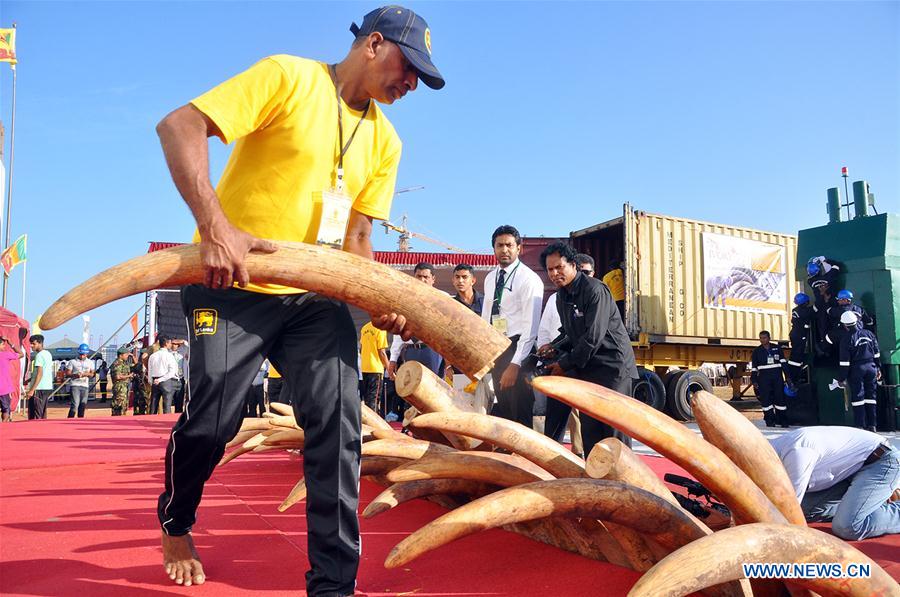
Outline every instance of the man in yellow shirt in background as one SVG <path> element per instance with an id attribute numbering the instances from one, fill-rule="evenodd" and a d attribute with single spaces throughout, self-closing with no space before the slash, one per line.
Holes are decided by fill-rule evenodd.
<path id="1" fill-rule="evenodd" d="M 438 90 L 445 82 L 431 61 L 431 34 L 423 18 L 404 8 L 393 6 L 374 10 L 350 30 L 356 37 L 344 61 L 333 65 L 288 55 L 270 56 L 166 116 L 156 127 L 174 183 L 193 213 L 206 276 L 205 284 L 182 288 L 182 305 L 191 327 L 190 402 L 173 429 L 166 452 L 165 489 L 158 502 L 165 570 L 177 584 L 201 584 L 206 578 L 190 534 L 204 486 L 241 422 L 244 393 L 266 357 L 280 371 L 291 394 L 295 416 L 305 432 L 304 473 L 308 491 L 306 515 L 310 569 L 306 575 L 306 592 L 313 596 L 353 595 L 360 554 L 358 507 L 361 426 L 355 327 L 346 304 L 315 293 L 251 281 L 243 261 L 249 251 L 276 252 L 275 241 L 324 242 L 370 259 L 372 221 L 388 218 L 401 150 L 400 139 L 376 103 L 390 104 L 417 88 L 418 79 Z M 209 178 L 208 138 L 214 136 L 235 147 L 215 190 Z M 381 329 L 408 337 L 404 316 L 373 314 L 373 322 Z"/>
<path id="2" fill-rule="evenodd" d="M 386 331 L 377 328 L 369 321 L 360 331 L 362 390 L 363 399 L 367 406 L 383 416 L 381 401 L 384 372 L 389 363 L 387 352 L 388 344 Z"/>
<path id="3" fill-rule="evenodd" d="M 625 303 L 625 294 L 624 273 L 621 267 L 621 261 L 613 260 L 609 262 L 608 272 L 602 277 L 602 282 L 607 285 L 620 313 L 622 320 L 625 321 L 624 307 Z"/>

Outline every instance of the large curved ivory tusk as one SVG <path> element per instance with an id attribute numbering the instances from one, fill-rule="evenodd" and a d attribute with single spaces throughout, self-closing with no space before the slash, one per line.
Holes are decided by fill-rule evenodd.
<path id="1" fill-rule="evenodd" d="M 652 536 L 659 543 L 673 550 L 703 536 L 681 510 L 646 491 L 618 482 L 588 479 L 558 479 L 550 481 L 530 483 L 496 492 L 474 501 L 444 515 L 412 534 L 392 549 L 385 563 L 385 567 L 392 568 L 404 565 L 424 553 L 469 534 L 503 525 L 553 516 L 592 518 L 609 520 Z"/>
<path id="2" fill-rule="evenodd" d="M 413 441 L 389 439 L 377 439 L 372 441 L 364 443 L 362 447 L 362 455 L 381 456 L 389 456 L 414 460 L 433 454 L 441 454 L 455 451 L 453 448 L 440 444 L 418 440 Z"/>
<path id="3" fill-rule="evenodd" d="M 287 404 L 276 402 L 270 402 L 269 407 L 270 411 L 274 413 L 278 416 L 289 416 L 293 418 L 294 414 L 293 407 Z"/>
<path id="4" fill-rule="evenodd" d="M 900 595 L 900 586 L 874 561 L 844 541 L 820 531 L 793 525 L 754 523 L 722 530 L 682 547 L 665 558 L 641 577 L 628 595 L 634 597 L 672 597 L 686 595 L 712 585 L 743 578 L 742 563 L 794 563 L 843 564 L 864 564 L 870 566 L 871 576 L 867 578 L 842 578 L 790 579 L 791 584 L 800 585 L 822 595 L 871 596 Z"/>
<path id="5" fill-rule="evenodd" d="M 477 438 L 522 456 L 558 478 L 585 476 L 584 461 L 573 454 L 558 443 L 538 432 L 519 423 L 493 416 L 475 413 L 459 412 L 438 412 L 419 415 L 409 424 L 412 429 L 431 429 L 454 434 L 461 434 Z"/>
<path id="6" fill-rule="evenodd" d="M 395 431 L 392 426 L 372 409 L 363 402 L 361 404 L 361 420 L 363 424 L 368 425 L 374 429 L 380 429 L 393 432 Z"/>
<path id="7" fill-rule="evenodd" d="M 280 506 L 277 508 L 279 512 L 283 512 L 298 502 L 304 500 L 307 494 L 307 489 L 305 483 L 305 478 L 301 478 L 295 485 Z"/>
<path id="8" fill-rule="evenodd" d="M 250 253 L 244 261 L 251 280 L 307 289 L 352 304 L 372 313 L 397 313 L 406 317 L 408 330 L 472 378 L 479 379 L 491 369 L 494 361 L 509 346 L 509 340 L 459 302 L 435 288 L 419 282 L 407 274 L 348 252 L 301 243 L 281 243 L 275 254 Z M 44 312 L 40 322 L 43 329 L 52 329 L 82 313 L 121 298 L 154 289 L 200 283 L 206 278 L 198 245 L 185 245 L 143 255 L 110 268 L 69 291 Z"/>
<path id="9" fill-rule="evenodd" d="M 396 468 L 410 462 L 408 459 L 392 457 L 376 456 L 366 456 L 361 459 L 360 476 L 379 475 L 383 475 Z"/>
<path id="10" fill-rule="evenodd" d="M 565 377 L 548 376 L 534 378 L 533 387 L 564 402 L 597 419 L 605 422 L 648 445 L 680 465 L 702 483 L 743 521 L 786 523 L 786 519 L 752 480 L 717 448 L 666 415 L 636 400 L 595 384 Z"/>
<path id="11" fill-rule="evenodd" d="M 692 402 L 695 417 L 705 439 L 720 449 L 743 471 L 747 474 L 791 523 L 806 527 L 806 521 L 791 482 L 779 457 L 770 444 L 755 426 L 745 417 L 729 405 L 714 395 L 704 391 L 695 392 Z"/>
<path id="12" fill-rule="evenodd" d="M 498 486 L 491 484 L 463 479 L 424 479 L 393 484 L 372 500 L 362 513 L 363 518 L 370 518 L 387 511 L 405 502 L 419 498 L 434 495 L 459 495 L 480 497 L 496 490 Z"/>
<path id="13" fill-rule="evenodd" d="M 449 453 L 426 457 L 406 463 L 387 474 L 388 481 L 399 482 L 425 479 L 450 478 L 466 479 L 499 485 L 505 487 L 533 482 L 540 480 L 553 479 L 551 475 L 523 458 L 517 456 L 482 452 L 449 452 Z"/>
<path id="14" fill-rule="evenodd" d="M 668 488 L 650 468 L 631 449 L 616 438 L 609 437 L 596 444 L 588 456 L 586 463 L 586 472 L 590 478 L 620 481 L 648 491 L 680 508 L 681 506 Z M 712 531 L 706 528 L 707 534 Z"/>
<path id="15" fill-rule="evenodd" d="M 266 446 L 281 446 L 283 445 L 296 446 L 302 449 L 305 439 L 305 432 L 301 429 L 281 428 L 271 435 L 265 438 L 262 443 Z"/>
<path id="16" fill-rule="evenodd" d="M 272 429 L 273 425 L 271 418 L 245 418 L 242 422 L 239 432 L 260 431 Z"/>
<path id="17" fill-rule="evenodd" d="M 458 399 L 454 394 L 452 389 L 448 384 L 419 362 L 410 361 L 403 364 L 398 370 L 395 377 L 395 386 L 398 396 L 404 398 L 421 413 L 444 412 L 474 412 L 474 407 L 470 404 Z M 444 433 L 447 440 L 455 447 L 462 450 L 471 450 L 478 446 L 481 442 L 465 436 L 461 436 L 453 433 Z M 423 435 L 428 438 L 427 430 Z"/>

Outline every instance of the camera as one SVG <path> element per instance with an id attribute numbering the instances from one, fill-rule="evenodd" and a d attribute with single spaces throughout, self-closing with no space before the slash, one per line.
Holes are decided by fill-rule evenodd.
<path id="1" fill-rule="evenodd" d="M 550 349 L 541 354 L 533 352 L 523 361 L 523 367 L 530 371 L 534 377 L 546 376 L 551 374 L 552 366 L 567 354 L 564 349 L 570 345 L 567 336 L 561 335 L 549 344 Z"/>

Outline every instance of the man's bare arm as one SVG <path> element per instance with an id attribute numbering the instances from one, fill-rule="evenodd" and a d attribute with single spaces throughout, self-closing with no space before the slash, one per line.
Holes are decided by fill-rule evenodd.
<path id="1" fill-rule="evenodd" d="M 371 244 L 372 218 L 355 210 L 351 209 L 343 246 L 343 250 L 371 260 L 374 258 Z M 370 314 L 373 325 L 379 329 L 385 330 L 392 334 L 398 334 L 406 340 L 412 335 L 406 328 L 406 317 L 393 313 L 389 314 Z"/>
<path id="2" fill-rule="evenodd" d="M 214 122 L 192 105 L 188 104 L 167 115 L 156 127 L 169 169 L 176 187 L 188 205 L 196 221 L 201 239 L 200 245 L 203 262 L 207 270 L 205 284 L 212 288 L 229 288 L 235 280 L 243 287 L 249 282 L 249 276 L 243 262 L 248 252 L 254 250 L 271 253 L 278 249 L 275 244 L 255 237 L 234 227 L 223 212 L 209 176 L 208 138 L 215 135 L 221 137 L 221 132 Z"/>

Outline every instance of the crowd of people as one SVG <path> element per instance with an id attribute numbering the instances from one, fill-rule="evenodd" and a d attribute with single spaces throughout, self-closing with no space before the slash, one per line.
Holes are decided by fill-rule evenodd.
<path id="1" fill-rule="evenodd" d="M 189 354 L 189 346 L 186 340 L 169 338 L 161 333 L 150 347 L 140 349 L 127 345 L 118 348 L 116 360 L 110 365 L 86 344 L 80 344 L 76 350 L 77 358 L 59 363 L 55 373 L 51 352 L 44 347 L 44 335 L 35 334 L 30 337 L 32 356 L 24 374 L 26 380 L 24 396 L 29 419 L 46 419 L 48 402 L 68 395 L 70 402 L 68 418 L 84 418 L 89 397 L 94 396 L 98 402 L 109 403 L 111 416 L 124 416 L 131 407 L 134 415 L 182 412 L 188 388 L 186 381 L 186 360 Z M 14 351 L 4 349 L 8 344 L 0 344 L 0 364 L 7 354 L 17 355 Z"/>

